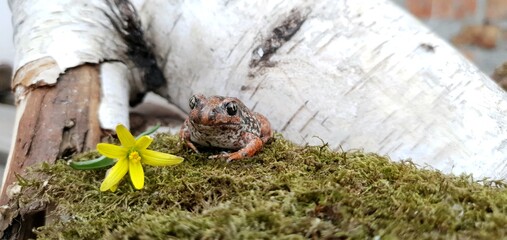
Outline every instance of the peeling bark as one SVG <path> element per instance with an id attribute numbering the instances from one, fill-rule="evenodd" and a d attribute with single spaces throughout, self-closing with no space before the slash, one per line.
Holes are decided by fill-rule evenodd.
<path id="1" fill-rule="evenodd" d="M 98 107 L 100 100 L 100 86 L 97 66 L 84 65 L 70 70 L 59 78 L 59 83 L 52 87 L 48 86 L 36 88 L 30 91 L 18 108 L 19 119 L 15 135 L 14 148 L 11 155 L 4 179 L 4 186 L 10 185 L 15 179 L 14 173 L 21 173 L 25 167 L 45 161 L 52 162 L 60 158 L 66 158 L 72 154 L 86 150 L 93 149 L 100 139 L 100 128 L 97 117 Z M 5 204 L 7 200 L 4 187 L 2 191 L 1 204 Z"/>
<path id="2" fill-rule="evenodd" d="M 127 100 L 133 105 L 139 103 L 147 91 L 154 91 L 168 99 L 166 84 L 164 77 L 158 66 L 151 48 L 146 42 L 136 10 L 128 0 L 95 0 L 91 1 L 81 0 L 62 0 L 43 2 L 31 0 L 21 1 L 9 1 L 13 14 L 13 23 L 15 30 L 14 42 L 16 49 L 16 59 L 14 66 L 16 77 L 13 82 L 13 88 L 17 99 L 23 98 L 26 93 L 28 87 L 35 86 L 52 85 L 56 83 L 58 76 L 68 69 L 87 63 L 100 64 L 106 62 L 124 64 L 127 68 L 124 80 L 128 84 L 119 84 L 115 87 L 123 91 L 126 87 L 129 91 L 129 98 L 121 101 Z M 128 117 L 125 113 L 123 120 L 114 115 L 102 115 L 98 117 L 100 121 L 128 123 Z"/>

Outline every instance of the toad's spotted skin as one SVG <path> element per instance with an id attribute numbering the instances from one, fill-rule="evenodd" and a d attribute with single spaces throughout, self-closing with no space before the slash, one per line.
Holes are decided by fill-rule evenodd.
<path id="1" fill-rule="evenodd" d="M 201 146 L 215 147 L 229 149 L 238 151 L 231 153 L 226 153 L 209 157 L 211 158 L 227 158 L 227 161 L 235 160 L 252 156 L 261 149 L 266 142 L 271 138 L 272 132 L 269 121 L 261 114 L 250 111 L 239 99 L 231 97 L 213 96 L 206 98 L 204 95 L 198 94 L 190 97 L 189 104 L 191 110 L 180 131 L 180 138 L 184 140 L 185 144 L 198 153 L 194 143 Z"/>

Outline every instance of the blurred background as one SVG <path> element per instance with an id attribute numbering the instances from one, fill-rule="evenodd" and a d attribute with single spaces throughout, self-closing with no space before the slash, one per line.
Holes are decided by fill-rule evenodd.
<path id="1" fill-rule="evenodd" d="M 440 0 L 391 0 L 395 3 L 405 9 L 425 24 L 443 38 L 447 40 L 452 44 L 465 56 L 474 63 L 488 75 L 492 76 L 497 68 L 507 61 L 507 0 L 448 0 L 444 1 Z"/>
<path id="2" fill-rule="evenodd" d="M 501 66 L 507 59 L 507 0 L 391 0 L 396 4 L 413 15 L 454 46 L 467 58 L 476 64 L 486 74 L 490 76 L 503 87 L 507 87 L 507 65 Z M 15 115 L 15 108 L 13 102 L 13 97 L 10 91 L 10 79 L 12 75 L 12 66 L 14 58 L 14 52 L 12 40 L 11 16 L 7 1 L 0 1 L 0 181 L 10 147 Z"/>

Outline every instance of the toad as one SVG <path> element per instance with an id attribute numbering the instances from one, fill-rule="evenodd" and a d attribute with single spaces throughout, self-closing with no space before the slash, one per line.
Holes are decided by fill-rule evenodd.
<path id="1" fill-rule="evenodd" d="M 189 100 L 189 106 L 191 110 L 180 131 L 179 135 L 186 145 L 196 152 L 199 152 L 194 144 L 200 146 L 221 148 L 237 151 L 229 153 L 226 153 L 210 156 L 210 158 L 227 158 L 227 162 L 252 156 L 260 150 L 263 146 L 272 136 L 272 131 L 269 122 L 266 117 L 247 108 L 238 98 L 230 97 L 216 96 L 206 97 L 201 94 L 195 94 Z"/>

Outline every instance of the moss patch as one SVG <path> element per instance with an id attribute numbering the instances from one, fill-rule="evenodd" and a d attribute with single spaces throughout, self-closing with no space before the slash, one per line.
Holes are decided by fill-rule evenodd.
<path id="1" fill-rule="evenodd" d="M 507 191 L 503 183 L 488 182 L 476 183 L 468 176 L 447 176 L 436 171 L 418 169 L 411 162 L 393 163 L 388 158 L 358 151 L 336 152 L 329 150 L 326 146 L 302 147 L 294 145 L 278 136 L 263 149 L 257 156 L 228 164 L 221 160 L 207 160 L 208 154 L 195 154 L 177 145 L 177 137 L 159 134 L 151 148 L 183 156 L 185 160 L 182 164 L 171 167 L 145 167 L 146 178 L 145 189 L 136 192 L 125 177 L 116 193 L 98 191 L 106 171 L 79 171 L 71 169 L 63 161 L 53 165 L 46 164 L 32 170 L 34 174 L 47 176 L 46 182 L 27 178 L 21 183 L 28 194 L 19 196 L 20 203 L 27 203 L 34 199 L 59 203 L 46 225 L 36 230 L 39 238 L 90 239 L 125 239 L 129 238 L 146 239 L 304 239 L 310 238 L 361 239 L 378 236 L 384 239 L 447 239 L 451 238 L 466 239 L 470 238 L 497 239 L 507 234 Z"/>

